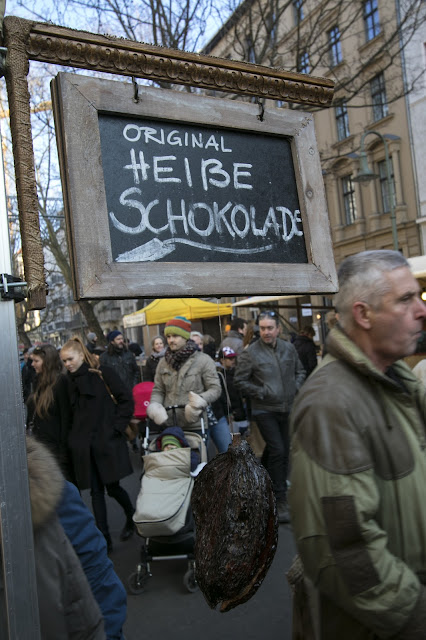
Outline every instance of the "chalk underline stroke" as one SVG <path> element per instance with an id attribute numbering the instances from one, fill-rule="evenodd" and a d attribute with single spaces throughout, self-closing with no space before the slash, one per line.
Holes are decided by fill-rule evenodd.
<path id="1" fill-rule="evenodd" d="M 175 238 L 162 241 L 157 238 L 155 238 L 134 249 L 118 255 L 116 262 L 136 262 L 155 261 L 174 251 L 176 247 L 176 243 L 184 244 L 205 250 L 227 253 L 252 254 L 259 253 L 271 250 L 274 245 L 270 244 L 262 247 L 247 249 L 239 249 L 209 245 L 204 244 L 182 238 Z"/>

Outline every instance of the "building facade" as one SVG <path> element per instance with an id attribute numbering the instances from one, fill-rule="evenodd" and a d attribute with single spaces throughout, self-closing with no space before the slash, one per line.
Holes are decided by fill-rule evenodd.
<path id="1" fill-rule="evenodd" d="M 420 1 L 403 3 L 384 0 L 344 0 L 336 1 L 298 0 L 277 3 L 245 0 L 203 51 L 216 56 L 236 58 L 330 78 L 336 82 L 333 106 L 314 112 L 318 148 L 321 160 L 332 235 L 335 261 L 337 265 L 347 256 L 365 249 L 389 249 L 398 247 L 407 258 L 423 253 L 422 235 L 425 212 L 424 192 L 419 198 L 417 188 L 424 185 L 421 176 L 417 177 L 411 141 L 417 138 L 419 149 L 417 168 L 424 170 L 426 147 L 424 125 L 417 131 L 416 120 L 424 118 L 424 91 L 413 95 L 411 121 L 406 94 L 408 89 L 401 46 L 413 41 L 413 32 L 424 32 L 424 18 Z M 356 182 L 359 167 L 361 138 L 370 170 L 377 176 L 369 182 Z M 276 108 L 301 108 L 297 105 L 275 103 Z"/>

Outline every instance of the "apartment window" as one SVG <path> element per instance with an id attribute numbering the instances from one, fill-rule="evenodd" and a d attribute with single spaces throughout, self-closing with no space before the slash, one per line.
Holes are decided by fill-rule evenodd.
<path id="1" fill-rule="evenodd" d="M 330 62 L 331 66 L 335 66 L 342 62 L 343 57 L 341 45 L 339 27 L 335 26 L 328 32 L 329 44 L 329 50 Z"/>
<path id="2" fill-rule="evenodd" d="M 307 51 L 305 51 L 300 54 L 298 59 L 297 68 L 298 72 L 308 74 L 310 73 L 309 56 Z"/>
<path id="3" fill-rule="evenodd" d="M 364 3 L 364 20 L 366 39 L 368 41 L 372 40 L 375 37 L 380 33 L 379 15 L 378 12 L 377 0 L 366 0 Z"/>
<path id="4" fill-rule="evenodd" d="M 352 174 L 342 177 L 341 181 L 342 185 L 343 198 L 345 217 L 345 224 L 348 225 L 353 224 L 357 218 L 354 185 L 352 178 Z"/>
<path id="5" fill-rule="evenodd" d="M 346 102 L 343 102 L 335 107 L 335 113 L 337 129 L 338 140 L 340 141 L 345 139 L 350 135 L 349 126 L 349 121 L 347 109 Z"/>
<path id="6" fill-rule="evenodd" d="M 373 120 L 377 121 L 387 116 L 389 112 L 387 102 L 385 82 L 383 73 L 380 73 L 371 80 L 370 85 L 372 102 L 373 114 Z"/>
<path id="7" fill-rule="evenodd" d="M 390 206 L 388 187 L 387 172 L 386 161 L 385 160 L 378 162 L 378 169 L 380 188 L 382 203 L 383 212 L 386 213 L 390 212 L 391 207 Z M 394 175 L 392 159 L 390 157 L 391 185 L 391 191 L 392 203 L 394 207 L 396 205 L 395 184 L 394 179 Z"/>
<path id="8" fill-rule="evenodd" d="M 304 18 L 303 5 L 303 0 L 293 0 L 293 8 L 295 24 L 299 24 L 303 19 Z"/>

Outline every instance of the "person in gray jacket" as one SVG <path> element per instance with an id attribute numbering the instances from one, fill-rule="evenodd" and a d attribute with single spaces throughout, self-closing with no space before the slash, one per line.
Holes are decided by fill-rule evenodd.
<path id="1" fill-rule="evenodd" d="M 279 339 L 280 328 L 278 314 L 273 311 L 262 311 L 258 320 L 260 339 L 251 345 L 239 356 L 234 378 L 234 383 L 244 396 L 250 398 L 253 418 L 258 426 L 267 448 L 267 456 L 263 461 L 271 477 L 277 502 L 278 518 L 280 523 L 288 523 L 290 519 L 286 498 L 289 451 L 289 415 L 295 395 L 305 379 L 306 375 L 295 348 L 291 343 Z"/>
<path id="2" fill-rule="evenodd" d="M 245 334 L 247 330 L 247 321 L 238 317 L 236 317 L 231 320 L 230 329 L 226 336 L 222 341 L 220 345 L 220 349 L 226 346 L 231 348 L 237 355 L 237 356 L 241 354 L 244 348 L 243 341 Z"/>

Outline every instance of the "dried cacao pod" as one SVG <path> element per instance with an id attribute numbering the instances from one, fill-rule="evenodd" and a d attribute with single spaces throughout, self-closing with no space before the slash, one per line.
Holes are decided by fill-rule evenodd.
<path id="1" fill-rule="evenodd" d="M 191 499 L 196 527 L 195 552 L 196 578 L 209 606 L 214 609 L 221 602 L 220 611 L 225 612 L 249 600 L 260 586 L 272 562 L 277 547 L 278 525 L 275 499 L 270 478 L 263 466 L 259 464 L 247 442 L 235 437 L 228 451 L 217 456 L 205 466 L 196 479 Z"/>

